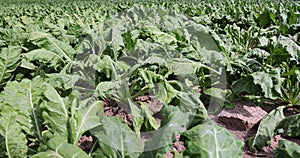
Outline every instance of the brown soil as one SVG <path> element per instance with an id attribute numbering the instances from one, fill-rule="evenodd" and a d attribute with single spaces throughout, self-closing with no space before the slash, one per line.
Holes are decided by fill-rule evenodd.
<path id="1" fill-rule="evenodd" d="M 250 151 L 249 147 L 246 140 L 255 134 L 257 130 L 259 122 L 263 117 L 265 115 L 277 107 L 275 104 L 269 104 L 263 107 L 264 112 L 260 111 L 263 110 L 258 106 L 253 105 L 253 103 L 245 102 L 235 102 L 235 109 L 225 109 L 220 113 L 222 117 L 213 119 L 217 124 L 227 129 L 237 138 L 245 142 L 245 145 L 243 149 L 243 158 L 256 158 L 258 157 L 271 158 L 275 157 L 273 151 L 278 147 L 278 143 L 280 139 L 287 139 L 291 141 L 295 142 L 300 145 L 300 138 L 292 138 L 286 137 L 282 135 L 277 135 L 273 137 L 271 141 L 271 145 L 265 147 L 260 151 L 255 153 Z M 291 108 L 289 108 L 284 111 L 286 117 L 297 113 Z M 256 118 L 253 118 L 253 115 L 257 115 Z M 225 119 L 223 119 L 225 110 Z M 229 113 L 232 112 L 233 114 Z"/>
<path id="2" fill-rule="evenodd" d="M 93 138 L 90 136 L 84 136 L 86 135 L 82 136 L 78 142 L 78 147 L 80 147 L 83 151 L 88 152 L 90 151 L 93 145 Z"/>
<path id="3" fill-rule="evenodd" d="M 179 134 L 176 138 L 176 141 L 173 143 L 172 148 L 173 150 L 179 153 L 185 149 L 184 142 L 180 141 L 180 136 Z M 173 154 L 171 151 L 168 151 L 164 156 L 164 158 L 173 158 L 174 155 Z"/>
<path id="4" fill-rule="evenodd" d="M 154 114 L 158 113 L 161 109 L 163 106 L 163 105 L 160 101 L 155 98 L 155 96 L 149 95 L 142 95 L 144 96 L 139 96 L 135 99 L 138 101 L 140 101 L 146 103 L 148 107 L 153 113 Z"/>
<path id="5" fill-rule="evenodd" d="M 259 107 L 254 105 L 255 104 L 250 104 L 246 102 L 236 102 L 233 109 L 223 109 L 219 115 L 217 117 L 217 122 L 226 126 L 227 129 L 229 129 L 245 131 L 249 130 L 259 123 L 260 120 L 268 113 Z"/>
<path id="6" fill-rule="evenodd" d="M 130 127 L 132 124 L 132 115 L 125 110 L 118 106 L 118 104 L 114 101 L 109 99 L 105 99 L 107 100 L 104 100 L 104 112 L 105 116 L 116 116 L 120 118 L 124 119 L 124 120 Z"/>

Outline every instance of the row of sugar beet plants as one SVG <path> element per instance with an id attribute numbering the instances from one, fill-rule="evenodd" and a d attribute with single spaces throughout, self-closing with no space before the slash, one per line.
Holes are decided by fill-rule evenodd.
<path id="1" fill-rule="evenodd" d="M 0 157 L 163 157 L 169 151 L 176 157 L 242 157 L 243 142 L 235 138 L 230 132 L 210 121 L 208 114 L 218 111 L 224 107 L 232 107 L 234 101 L 245 99 L 262 104 L 266 101 L 276 102 L 279 98 L 282 102 L 261 121 L 257 133 L 247 141 L 252 151 L 260 151 L 276 133 L 284 131 L 288 136 L 299 137 L 299 114 L 286 117 L 283 113 L 284 109 L 300 105 L 300 81 L 299 60 L 300 50 L 299 41 L 300 7 L 299 2 L 291 0 L 283 3 L 266 1 L 256 4 L 251 1 L 212 1 L 164 2 L 160 1 L 144 2 L 129 1 L 117 2 L 71 1 L 55 2 L 21 1 L 4 2 L 0 7 L 0 110 Z M 291 157 L 289 153 L 299 154 L 300 146 L 284 139 L 275 153 L 276 157 Z M 107 99 L 114 102 L 125 112 L 126 120 L 115 116 L 108 117 L 105 112 Z M 154 110 L 144 102 L 137 100 L 137 96 L 150 96 L 162 104 L 158 112 Z M 84 148 L 77 143 L 84 135 L 93 137 L 90 147 Z M 174 150 L 172 146 L 178 134 L 185 147 L 183 151 Z M 144 134 L 151 134 L 152 138 L 144 142 Z M 211 111 L 212 98 L 217 105 Z M 203 93 L 197 92 L 200 86 Z"/>

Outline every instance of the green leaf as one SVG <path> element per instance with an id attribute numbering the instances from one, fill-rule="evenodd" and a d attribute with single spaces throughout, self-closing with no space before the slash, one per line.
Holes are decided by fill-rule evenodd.
<path id="1" fill-rule="evenodd" d="M 24 57 L 28 59 L 30 61 L 38 61 L 42 63 L 50 63 L 50 66 L 55 67 L 59 67 L 60 63 L 62 63 L 64 64 L 65 62 L 60 55 L 55 52 L 49 51 L 42 48 L 43 49 L 39 49 L 33 50 L 25 54 L 24 53 Z"/>
<path id="2" fill-rule="evenodd" d="M 207 88 L 209 89 L 205 89 L 204 92 L 206 94 L 211 96 L 222 100 L 225 101 L 226 91 L 222 89 L 218 88 Z"/>
<path id="3" fill-rule="evenodd" d="M 283 112 L 284 106 L 281 106 L 273 110 L 267 115 L 262 119 L 259 125 L 257 132 L 253 137 L 249 138 L 248 143 L 251 150 L 254 151 L 261 150 L 271 139 L 274 135 L 275 134 L 275 130 L 278 125 L 285 117 Z"/>
<path id="4" fill-rule="evenodd" d="M 113 80 L 117 79 L 118 75 L 114 65 L 114 61 L 112 60 L 110 56 L 106 55 L 104 55 L 104 57 L 99 61 L 97 63 L 94 67 L 97 71 L 104 74 L 108 78 Z"/>
<path id="5" fill-rule="evenodd" d="M 236 139 L 230 132 L 223 128 L 218 126 L 214 123 L 210 122 L 206 122 L 206 123 L 198 125 L 187 131 L 182 134 L 183 140 L 185 142 L 186 150 L 184 151 L 184 155 L 193 157 L 197 157 L 212 158 L 212 157 L 217 158 L 239 157 L 242 158 L 242 151 L 244 144 L 242 141 Z"/>
<path id="6" fill-rule="evenodd" d="M 155 156 L 155 155 L 159 154 L 164 154 L 171 149 L 169 148 L 176 139 L 176 136 L 182 133 L 185 129 L 189 122 L 189 115 L 185 114 L 184 113 L 180 111 L 178 107 L 170 106 L 164 106 L 161 110 L 160 112 L 162 116 L 161 128 L 155 131 L 153 131 L 153 137 L 145 143 L 145 145 L 144 149 L 145 153 L 142 155 L 145 157 Z"/>
<path id="7" fill-rule="evenodd" d="M 95 90 L 95 95 L 102 98 L 106 98 L 109 95 L 113 93 L 119 89 L 120 87 L 119 83 L 118 83 L 111 81 L 102 81 L 104 82 L 100 82 L 97 86 Z"/>
<path id="8" fill-rule="evenodd" d="M 248 58 L 254 56 L 256 56 L 260 59 L 265 59 L 270 56 L 270 53 L 262 49 L 258 48 L 255 48 L 253 49 L 249 52 L 246 54 Z M 264 42 L 266 43 L 268 42 Z M 264 44 L 266 45 L 268 44 Z"/>
<path id="9" fill-rule="evenodd" d="M 289 11 L 288 13 L 288 17 L 287 21 L 288 19 L 288 24 L 291 25 L 298 23 L 297 22 L 297 17 L 293 11 Z"/>
<path id="10" fill-rule="evenodd" d="M 5 138 L 3 143 L 1 140 L 0 145 L 6 146 L 5 147 L 6 157 L 10 158 L 21 157 L 26 157 L 28 149 L 27 146 L 27 142 L 25 134 L 22 131 L 21 125 L 16 121 L 17 114 L 10 108 L 5 110 L 4 114 L 2 111 L 2 116 L 0 116 L 0 135 Z M 0 149 L 0 153 L 2 152 Z"/>
<path id="11" fill-rule="evenodd" d="M 0 96 L 0 102 L 2 107 L 1 111 L 6 108 L 11 108 L 15 110 L 13 111 L 19 114 L 16 115 L 16 119 L 19 124 L 21 124 L 21 128 L 28 134 L 36 137 L 41 139 L 41 129 L 40 131 L 42 118 L 41 116 L 39 103 L 41 100 L 41 96 L 43 92 L 44 88 L 43 87 L 43 83 L 41 79 L 33 79 L 32 81 L 25 79 L 20 82 L 8 82 L 4 90 Z"/>
<path id="12" fill-rule="evenodd" d="M 290 55 L 290 59 L 287 61 L 296 61 L 298 64 L 299 60 L 299 56 L 298 56 L 300 53 L 300 46 L 290 38 L 282 36 L 280 36 L 277 42 L 279 44 L 286 49 L 286 52 Z"/>
<path id="13" fill-rule="evenodd" d="M 242 92 L 247 92 L 249 94 L 258 94 L 256 93 L 261 92 L 261 88 L 257 85 L 256 86 L 253 82 L 253 79 L 249 77 L 242 77 L 242 78 L 234 82 L 233 81 L 232 88 L 233 86 L 232 91 L 234 94 L 238 94 Z"/>
<path id="14" fill-rule="evenodd" d="M 134 132 L 124 123 L 118 118 L 116 117 L 103 117 L 105 118 L 101 121 L 102 125 L 90 131 L 98 138 L 100 144 L 104 144 L 111 148 L 111 150 L 115 150 L 115 152 L 117 152 L 118 157 L 123 157 L 121 158 L 130 157 L 138 157 L 142 151 L 142 148 L 141 141 L 138 135 Z"/>
<path id="15" fill-rule="evenodd" d="M 260 16 L 256 18 L 256 22 L 257 22 L 259 27 L 261 27 L 265 28 L 269 26 L 273 23 L 272 20 L 271 15 L 272 17 L 272 13 L 268 10 L 265 10 L 262 14 L 258 15 Z"/>
<path id="16" fill-rule="evenodd" d="M 45 84 L 46 88 L 44 92 L 44 96 L 46 97 L 48 101 L 44 101 L 44 102 L 41 106 L 41 107 L 43 111 L 42 115 L 43 115 L 45 125 L 47 126 L 49 130 L 53 132 L 55 134 L 64 135 L 64 137 L 67 141 L 68 135 L 68 130 L 67 125 L 69 121 L 68 112 L 67 106 L 64 100 L 50 84 Z"/>
<path id="17" fill-rule="evenodd" d="M 137 79 L 133 81 L 131 86 L 137 90 L 139 91 L 135 96 L 143 94 L 147 91 L 145 90 L 152 90 L 156 98 L 162 102 L 167 104 L 175 97 L 178 92 L 164 76 L 152 71 L 143 69 L 140 69 L 136 72 L 138 72 Z M 143 81 L 141 84 L 140 78 L 144 80 Z"/>
<path id="18" fill-rule="evenodd" d="M 175 89 L 173 87 L 167 80 L 165 80 L 161 82 L 155 84 L 154 93 L 155 97 L 163 103 L 167 103 L 166 104 L 170 103 L 173 98 L 177 95 L 178 91 Z"/>
<path id="19" fill-rule="evenodd" d="M 49 74 L 46 74 L 46 78 L 44 78 L 44 81 L 48 83 L 52 86 L 57 89 L 67 90 L 71 89 L 75 87 L 75 83 L 78 81 L 79 77 L 80 76 L 74 75 L 65 74 L 57 73 L 53 73 Z"/>
<path id="20" fill-rule="evenodd" d="M 287 136 L 295 137 L 299 137 L 300 135 L 300 114 L 296 114 L 298 115 L 294 115 L 287 117 L 281 121 L 279 125 L 278 124 L 278 128 L 282 128 L 285 129 L 285 134 L 286 132 Z"/>
<path id="21" fill-rule="evenodd" d="M 145 121 L 144 123 L 147 130 L 150 131 L 152 129 L 156 130 L 160 127 L 159 126 L 156 120 L 153 116 L 153 114 L 149 109 L 145 103 L 141 102 L 141 111 L 144 117 L 145 117 Z"/>
<path id="22" fill-rule="evenodd" d="M 76 121 L 76 125 L 74 131 L 74 141 L 73 145 L 77 145 L 77 143 L 79 140 L 82 134 L 87 131 L 100 125 L 101 124 L 100 121 L 104 116 L 104 111 L 102 102 L 97 101 L 88 106 L 80 109 L 78 109 L 78 116 L 76 117 L 77 112 L 74 117 L 75 117 Z"/>
<path id="23" fill-rule="evenodd" d="M 49 140 L 48 145 L 50 149 L 44 152 L 40 152 L 32 156 L 32 158 L 91 158 L 87 154 L 78 147 L 64 142 L 64 138 L 58 137 L 56 137 Z"/>
<path id="24" fill-rule="evenodd" d="M 195 124 L 204 123 L 202 122 L 208 118 L 208 114 L 206 109 L 204 105 L 200 99 L 200 93 L 190 91 L 188 92 L 179 92 L 177 96 L 175 98 L 171 103 L 174 105 L 178 106 L 180 110 L 184 113 L 188 114 L 193 118 L 192 123 L 191 125 Z"/>
<path id="25" fill-rule="evenodd" d="M 92 153 L 92 157 L 98 157 L 101 158 L 99 157 L 103 158 L 101 157 L 106 158 L 115 158 L 120 157 L 116 151 L 108 145 L 101 143 L 103 144 L 99 144 L 99 149 L 98 147 L 96 151 Z"/>
<path id="26" fill-rule="evenodd" d="M 297 144 L 293 142 L 292 142 L 284 139 L 280 139 L 282 140 L 279 140 L 279 147 L 274 151 L 275 155 L 275 158 L 293 158 L 300 157 L 300 146 Z"/>
<path id="27" fill-rule="evenodd" d="M 21 49 L 18 47 L 9 47 L 7 48 L 3 48 L 1 49 L 0 58 L 0 86 L 1 86 L 12 77 L 13 73 L 15 70 L 20 64 L 20 57 Z"/>
<path id="28" fill-rule="evenodd" d="M 259 85 L 260 85 L 260 88 L 261 86 L 263 93 L 264 91 L 264 96 L 267 98 L 274 99 L 278 98 L 277 97 L 275 93 L 273 91 L 274 86 L 275 86 L 272 79 L 273 76 L 271 74 L 263 72 L 256 72 L 251 74 L 251 75 L 253 78 L 253 80 L 254 84 Z"/>
<path id="29" fill-rule="evenodd" d="M 128 98 L 127 100 L 128 100 L 129 105 L 132 117 L 132 120 L 134 129 L 138 136 L 139 134 L 140 136 L 140 130 L 144 122 L 144 117 L 142 115 L 141 109 L 139 109 L 139 107 L 135 104 L 133 103 L 131 99 Z"/>
<path id="30" fill-rule="evenodd" d="M 72 61 L 73 55 L 74 53 L 75 55 L 75 50 L 67 43 L 65 43 L 57 39 L 46 33 L 40 32 L 31 32 L 29 36 L 29 40 L 33 41 L 33 43 L 44 49 L 48 51 L 54 52 L 62 58 L 64 58 L 68 61 Z"/>
<path id="31" fill-rule="evenodd" d="M 175 44 L 177 40 L 175 37 L 169 34 L 165 33 L 161 31 L 156 27 L 152 26 L 148 26 L 147 28 L 150 33 L 152 34 L 151 36 L 153 40 L 159 43 L 164 45 L 168 45 Z"/>
<path id="32" fill-rule="evenodd" d="M 209 113 L 212 114 L 216 114 L 220 112 L 225 105 L 225 103 L 231 103 L 226 99 L 226 95 L 227 91 L 220 88 L 214 88 L 214 87 L 212 88 L 204 89 L 204 93 L 211 96 L 210 103 L 208 110 Z"/>

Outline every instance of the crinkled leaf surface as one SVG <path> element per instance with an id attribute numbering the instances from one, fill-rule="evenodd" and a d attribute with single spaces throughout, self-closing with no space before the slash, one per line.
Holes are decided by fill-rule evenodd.
<path id="1" fill-rule="evenodd" d="M 98 127 L 91 130 L 92 133 L 98 138 L 99 142 L 99 144 L 104 144 L 108 147 L 115 151 L 115 155 L 117 152 L 118 157 L 138 157 L 142 151 L 142 148 L 141 141 L 138 135 L 133 131 L 124 123 L 118 118 L 116 117 L 104 117 L 102 121 L 101 122 L 101 126 Z"/>
<path id="2" fill-rule="evenodd" d="M 275 86 L 272 79 L 273 76 L 271 74 L 263 72 L 256 72 L 250 75 L 254 78 L 253 82 L 261 87 L 264 93 L 264 96 L 267 98 L 275 99 L 276 98 L 276 94 L 274 93 L 273 89 Z"/>
<path id="3" fill-rule="evenodd" d="M 49 140 L 48 145 L 50 149 L 44 152 L 40 152 L 32 156 L 32 158 L 90 158 L 83 150 L 78 147 L 67 143 L 63 141 L 65 139 L 60 137 L 56 137 Z"/>
<path id="4" fill-rule="evenodd" d="M 147 130 L 153 129 L 156 130 L 160 127 L 159 126 L 156 120 L 153 116 L 152 110 L 151 112 L 150 110 L 145 103 L 141 103 L 141 112 L 145 118 L 145 122 L 144 123 Z"/>
<path id="5" fill-rule="evenodd" d="M 50 50 L 40 49 L 35 49 L 37 50 L 33 50 L 25 54 L 24 53 L 25 58 L 26 58 L 30 61 L 39 61 L 41 63 L 49 63 L 51 67 L 52 66 L 56 68 L 60 66 L 62 62 L 63 64 L 65 63 L 63 58 L 58 54 L 56 52 L 48 51 Z"/>
<path id="6" fill-rule="evenodd" d="M 102 102 L 97 101 L 89 105 L 78 110 L 78 113 L 77 118 L 75 113 L 76 125 L 74 128 L 74 145 L 76 145 L 82 134 L 87 131 L 91 129 L 100 125 L 100 121 L 104 116 L 103 110 L 103 106 Z"/>
<path id="7" fill-rule="evenodd" d="M 273 110 L 267 115 L 262 119 L 259 125 L 257 132 L 253 137 L 249 138 L 248 143 L 251 150 L 254 151 L 260 150 L 264 147 L 263 146 L 267 145 L 267 142 L 271 140 L 275 133 L 275 130 L 277 126 L 285 117 L 283 112 L 284 106 L 281 106 Z"/>
<path id="8" fill-rule="evenodd" d="M 162 119 L 161 126 L 158 130 L 154 131 L 153 132 L 153 137 L 145 143 L 144 151 L 145 150 L 146 152 L 142 155 L 145 157 L 154 157 L 158 155 L 164 154 L 167 152 L 166 151 L 170 150 L 170 147 L 175 140 L 177 135 L 178 135 L 185 131 L 187 124 L 188 126 L 189 120 L 189 115 L 186 114 L 179 110 L 179 108 L 171 106 L 164 106 L 161 110 Z"/>
<path id="9" fill-rule="evenodd" d="M 5 157 L 11 158 L 20 157 L 27 157 L 27 150 L 28 150 L 26 137 L 24 133 L 22 131 L 22 127 L 17 121 L 16 116 L 17 118 L 17 113 L 15 113 L 10 107 L 6 107 L 9 109 L 5 109 L 1 114 L 0 119 L 0 137 L 2 137 L 5 139 L 0 139 L 0 145 L 5 147 L 0 148 L 0 154 L 1 156 L 3 152 L 5 153 Z M 1 151 L 1 148 L 5 148 L 5 151 Z"/>
<path id="10" fill-rule="evenodd" d="M 66 58 L 64 59 L 71 62 L 73 58 L 73 54 L 75 53 L 75 50 L 67 43 L 65 43 L 53 37 L 49 34 L 42 32 L 31 32 L 29 36 L 29 40 L 33 41 L 33 43 L 44 49 L 49 51 L 54 52 L 62 58 Z"/>
<path id="11" fill-rule="evenodd" d="M 292 142 L 284 139 L 280 139 L 282 140 L 279 140 L 279 147 L 274 151 L 275 155 L 275 158 L 293 158 L 300 157 L 300 146 L 297 144 L 293 142 Z"/>
<path id="12" fill-rule="evenodd" d="M 8 80 L 9 80 L 13 72 L 20 64 L 20 58 L 21 48 L 17 47 L 9 47 L 7 48 L 2 48 L 0 54 L 0 86 Z"/>
<path id="13" fill-rule="evenodd" d="M 234 94 L 238 94 L 242 92 L 247 92 L 249 94 L 258 94 L 256 93 L 261 92 L 261 88 L 257 85 L 256 86 L 253 82 L 253 79 L 249 77 L 244 77 L 234 82 L 233 83 L 232 87 L 234 88 L 232 90 Z"/>
<path id="14" fill-rule="evenodd" d="M 300 50 L 300 46 L 296 44 L 293 40 L 287 37 L 281 36 L 280 35 L 278 42 L 278 43 L 282 45 L 290 55 L 290 60 L 292 61 L 296 61 L 298 64 L 299 60 Z"/>
<path id="15" fill-rule="evenodd" d="M 114 65 L 114 61 L 112 60 L 110 56 L 105 55 L 94 67 L 97 71 L 104 74 L 108 78 L 114 79 L 113 80 L 117 78 L 117 72 Z"/>
<path id="16" fill-rule="evenodd" d="M 20 82 L 8 82 L 3 92 L 1 93 L 0 98 L 1 107 L 0 111 L 4 110 L 4 109 L 9 107 L 15 110 L 13 111 L 19 114 L 14 118 L 22 125 L 21 128 L 28 134 L 38 136 L 36 137 L 41 138 L 41 130 L 40 132 L 41 124 L 41 117 L 39 103 L 42 98 L 41 95 L 43 92 L 43 83 L 41 79 L 35 79 L 31 80 L 25 79 Z"/>
<path id="17" fill-rule="evenodd" d="M 300 114 L 296 114 L 298 115 L 294 115 L 287 117 L 281 121 L 279 125 L 278 124 L 278 128 L 282 128 L 286 130 L 285 131 L 287 135 L 288 136 L 295 137 L 299 137 L 300 135 Z"/>
<path id="18" fill-rule="evenodd" d="M 183 154 L 191 157 L 218 158 L 238 157 L 242 158 L 242 149 L 244 145 L 243 141 L 238 140 L 228 131 L 212 122 L 206 122 L 206 123 L 198 125 L 187 131 L 182 134 L 184 143 L 185 143 L 186 149 Z"/>
<path id="19" fill-rule="evenodd" d="M 45 84 L 46 88 L 44 94 L 48 101 L 44 101 L 41 107 L 43 110 L 43 116 L 45 124 L 49 129 L 51 131 L 54 133 L 66 136 L 63 138 L 67 139 L 68 137 L 68 131 L 67 124 L 69 123 L 69 119 L 68 106 L 65 101 L 50 84 Z"/>

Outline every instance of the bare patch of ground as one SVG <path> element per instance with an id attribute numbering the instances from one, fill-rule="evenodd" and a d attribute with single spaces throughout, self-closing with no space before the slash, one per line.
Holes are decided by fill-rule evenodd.
<path id="1" fill-rule="evenodd" d="M 83 151 L 88 152 L 90 151 L 93 145 L 93 138 L 90 136 L 85 136 L 85 135 L 81 137 L 77 144 Z"/>
<path id="2" fill-rule="evenodd" d="M 257 158 L 261 157 L 266 158 L 274 158 L 274 150 L 278 147 L 278 143 L 280 139 L 287 139 L 291 141 L 295 142 L 300 145 L 300 138 L 292 138 L 286 137 L 282 135 L 277 135 L 273 137 L 269 146 L 265 146 L 262 151 L 256 152 L 252 152 L 249 147 L 247 143 L 247 139 L 256 134 L 257 129 L 261 119 L 271 111 L 278 106 L 275 104 L 268 104 L 262 108 L 252 103 L 244 101 L 236 102 L 233 109 L 224 109 L 217 117 L 213 119 L 218 125 L 223 127 L 227 129 L 237 138 L 245 142 L 245 145 L 243 151 L 243 158 Z M 284 110 L 285 116 L 295 115 L 297 112 L 291 108 Z"/>

